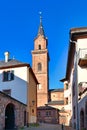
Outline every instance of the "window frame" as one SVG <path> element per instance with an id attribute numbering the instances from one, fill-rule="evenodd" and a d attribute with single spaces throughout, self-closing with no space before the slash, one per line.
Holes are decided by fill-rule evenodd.
<path id="1" fill-rule="evenodd" d="M 39 62 L 37 66 L 38 72 L 41 71 L 42 71 L 42 64 Z"/>
<path id="2" fill-rule="evenodd" d="M 14 80 L 14 70 L 10 70 L 6 71 L 3 71 L 3 82 L 10 81 Z"/>
<path id="3" fill-rule="evenodd" d="M 38 48 L 40 51 L 41 49 L 41 45 L 39 43 Z"/>

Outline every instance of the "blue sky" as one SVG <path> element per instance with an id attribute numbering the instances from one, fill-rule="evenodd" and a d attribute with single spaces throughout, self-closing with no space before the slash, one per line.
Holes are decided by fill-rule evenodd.
<path id="1" fill-rule="evenodd" d="M 63 87 L 63 82 L 62 84 L 59 80 L 63 78 L 64 78 L 66 72 L 67 56 L 69 44 L 69 34 L 70 28 L 77 27 L 83 27 L 87 26 L 87 1 L 85 0 L 1 0 L 0 3 L 0 60 L 4 59 L 4 52 L 9 50 L 10 54 L 10 58 L 16 57 L 14 58 L 24 62 L 30 63 L 31 67 L 32 65 L 32 57 L 31 52 L 34 48 L 34 39 L 37 35 L 39 24 L 39 11 L 43 12 L 42 13 L 42 17 L 43 17 L 42 21 L 45 33 L 45 34 L 48 38 L 48 48 L 50 57 L 49 70 L 49 74 L 50 88 L 58 88 Z"/>

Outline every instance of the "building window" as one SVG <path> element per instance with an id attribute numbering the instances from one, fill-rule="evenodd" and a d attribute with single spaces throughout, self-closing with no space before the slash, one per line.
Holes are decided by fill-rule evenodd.
<path id="1" fill-rule="evenodd" d="M 46 111 L 46 116 L 49 116 L 48 111 Z"/>
<path id="2" fill-rule="evenodd" d="M 40 46 L 39 44 L 38 49 L 41 50 L 41 45 Z"/>
<path id="3" fill-rule="evenodd" d="M 51 111 L 49 111 L 49 116 L 51 116 Z"/>
<path id="4" fill-rule="evenodd" d="M 52 96 L 55 97 L 55 95 Z"/>
<path id="5" fill-rule="evenodd" d="M 28 125 L 27 124 L 27 113 L 28 112 L 24 111 L 24 126 Z"/>
<path id="6" fill-rule="evenodd" d="M 40 63 L 38 63 L 38 71 L 41 71 L 42 69 L 42 64 Z"/>
<path id="7" fill-rule="evenodd" d="M 32 109 L 32 113 L 34 113 L 34 109 Z"/>
<path id="8" fill-rule="evenodd" d="M 3 90 L 4 93 L 10 96 L 11 96 L 11 89 L 10 89 Z"/>
<path id="9" fill-rule="evenodd" d="M 46 111 L 46 116 L 51 116 L 51 111 Z"/>
<path id="10" fill-rule="evenodd" d="M 75 113 L 76 109 L 75 111 L 75 105 L 73 108 L 73 116 L 75 120 L 76 116 L 76 111 Z"/>
<path id="11" fill-rule="evenodd" d="M 42 85 L 40 84 L 38 84 L 38 88 L 39 90 L 42 89 Z"/>
<path id="12" fill-rule="evenodd" d="M 42 113 L 38 112 L 38 116 L 41 116 L 41 114 Z"/>
<path id="13" fill-rule="evenodd" d="M 68 83 L 66 83 L 66 91 L 68 88 Z"/>
<path id="14" fill-rule="evenodd" d="M 65 98 L 65 105 L 69 104 L 68 103 L 68 98 Z"/>
<path id="15" fill-rule="evenodd" d="M 75 96 L 75 83 L 73 83 L 73 96 Z"/>
<path id="16" fill-rule="evenodd" d="M 81 129 L 84 128 L 84 115 L 85 117 L 84 112 L 82 109 L 80 112 L 80 127 Z"/>
<path id="17" fill-rule="evenodd" d="M 14 80 L 14 71 L 12 70 L 10 71 L 4 71 L 3 74 L 3 81 L 9 81 Z"/>

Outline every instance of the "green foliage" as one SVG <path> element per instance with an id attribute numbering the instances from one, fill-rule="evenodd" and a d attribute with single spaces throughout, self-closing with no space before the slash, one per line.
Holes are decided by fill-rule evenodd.
<path id="1" fill-rule="evenodd" d="M 86 128 L 81 128 L 81 130 L 86 130 Z"/>
<path id="2" fill-rule="evenodd" d="M 38 127 L 40 125 L 37 123 L 33 123 L 28 126 L 30 127 Z"/>
<path id="3" fill-rule="evenodd" d="M 20 130 L 24 130 L 24 126 L 19 129 Z"/>

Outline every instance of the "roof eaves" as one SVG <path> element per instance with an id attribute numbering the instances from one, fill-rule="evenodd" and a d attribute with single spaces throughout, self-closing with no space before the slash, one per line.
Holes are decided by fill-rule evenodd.
<path id="1" fill-rule="evenodd" d="M 13 65 L 1 66 L 0 69 L 4 69 L 11 68 L 21 67 L 25 66 L 29 67 L 30 65 L 25 63 L 23 64 L 19 64 Z"/>
<path id="2" fill-rule="evenodd" d="M 31 67 L 30 66 L 30 70 L 37 84 L 39 84 L 39 83 Z"/>

